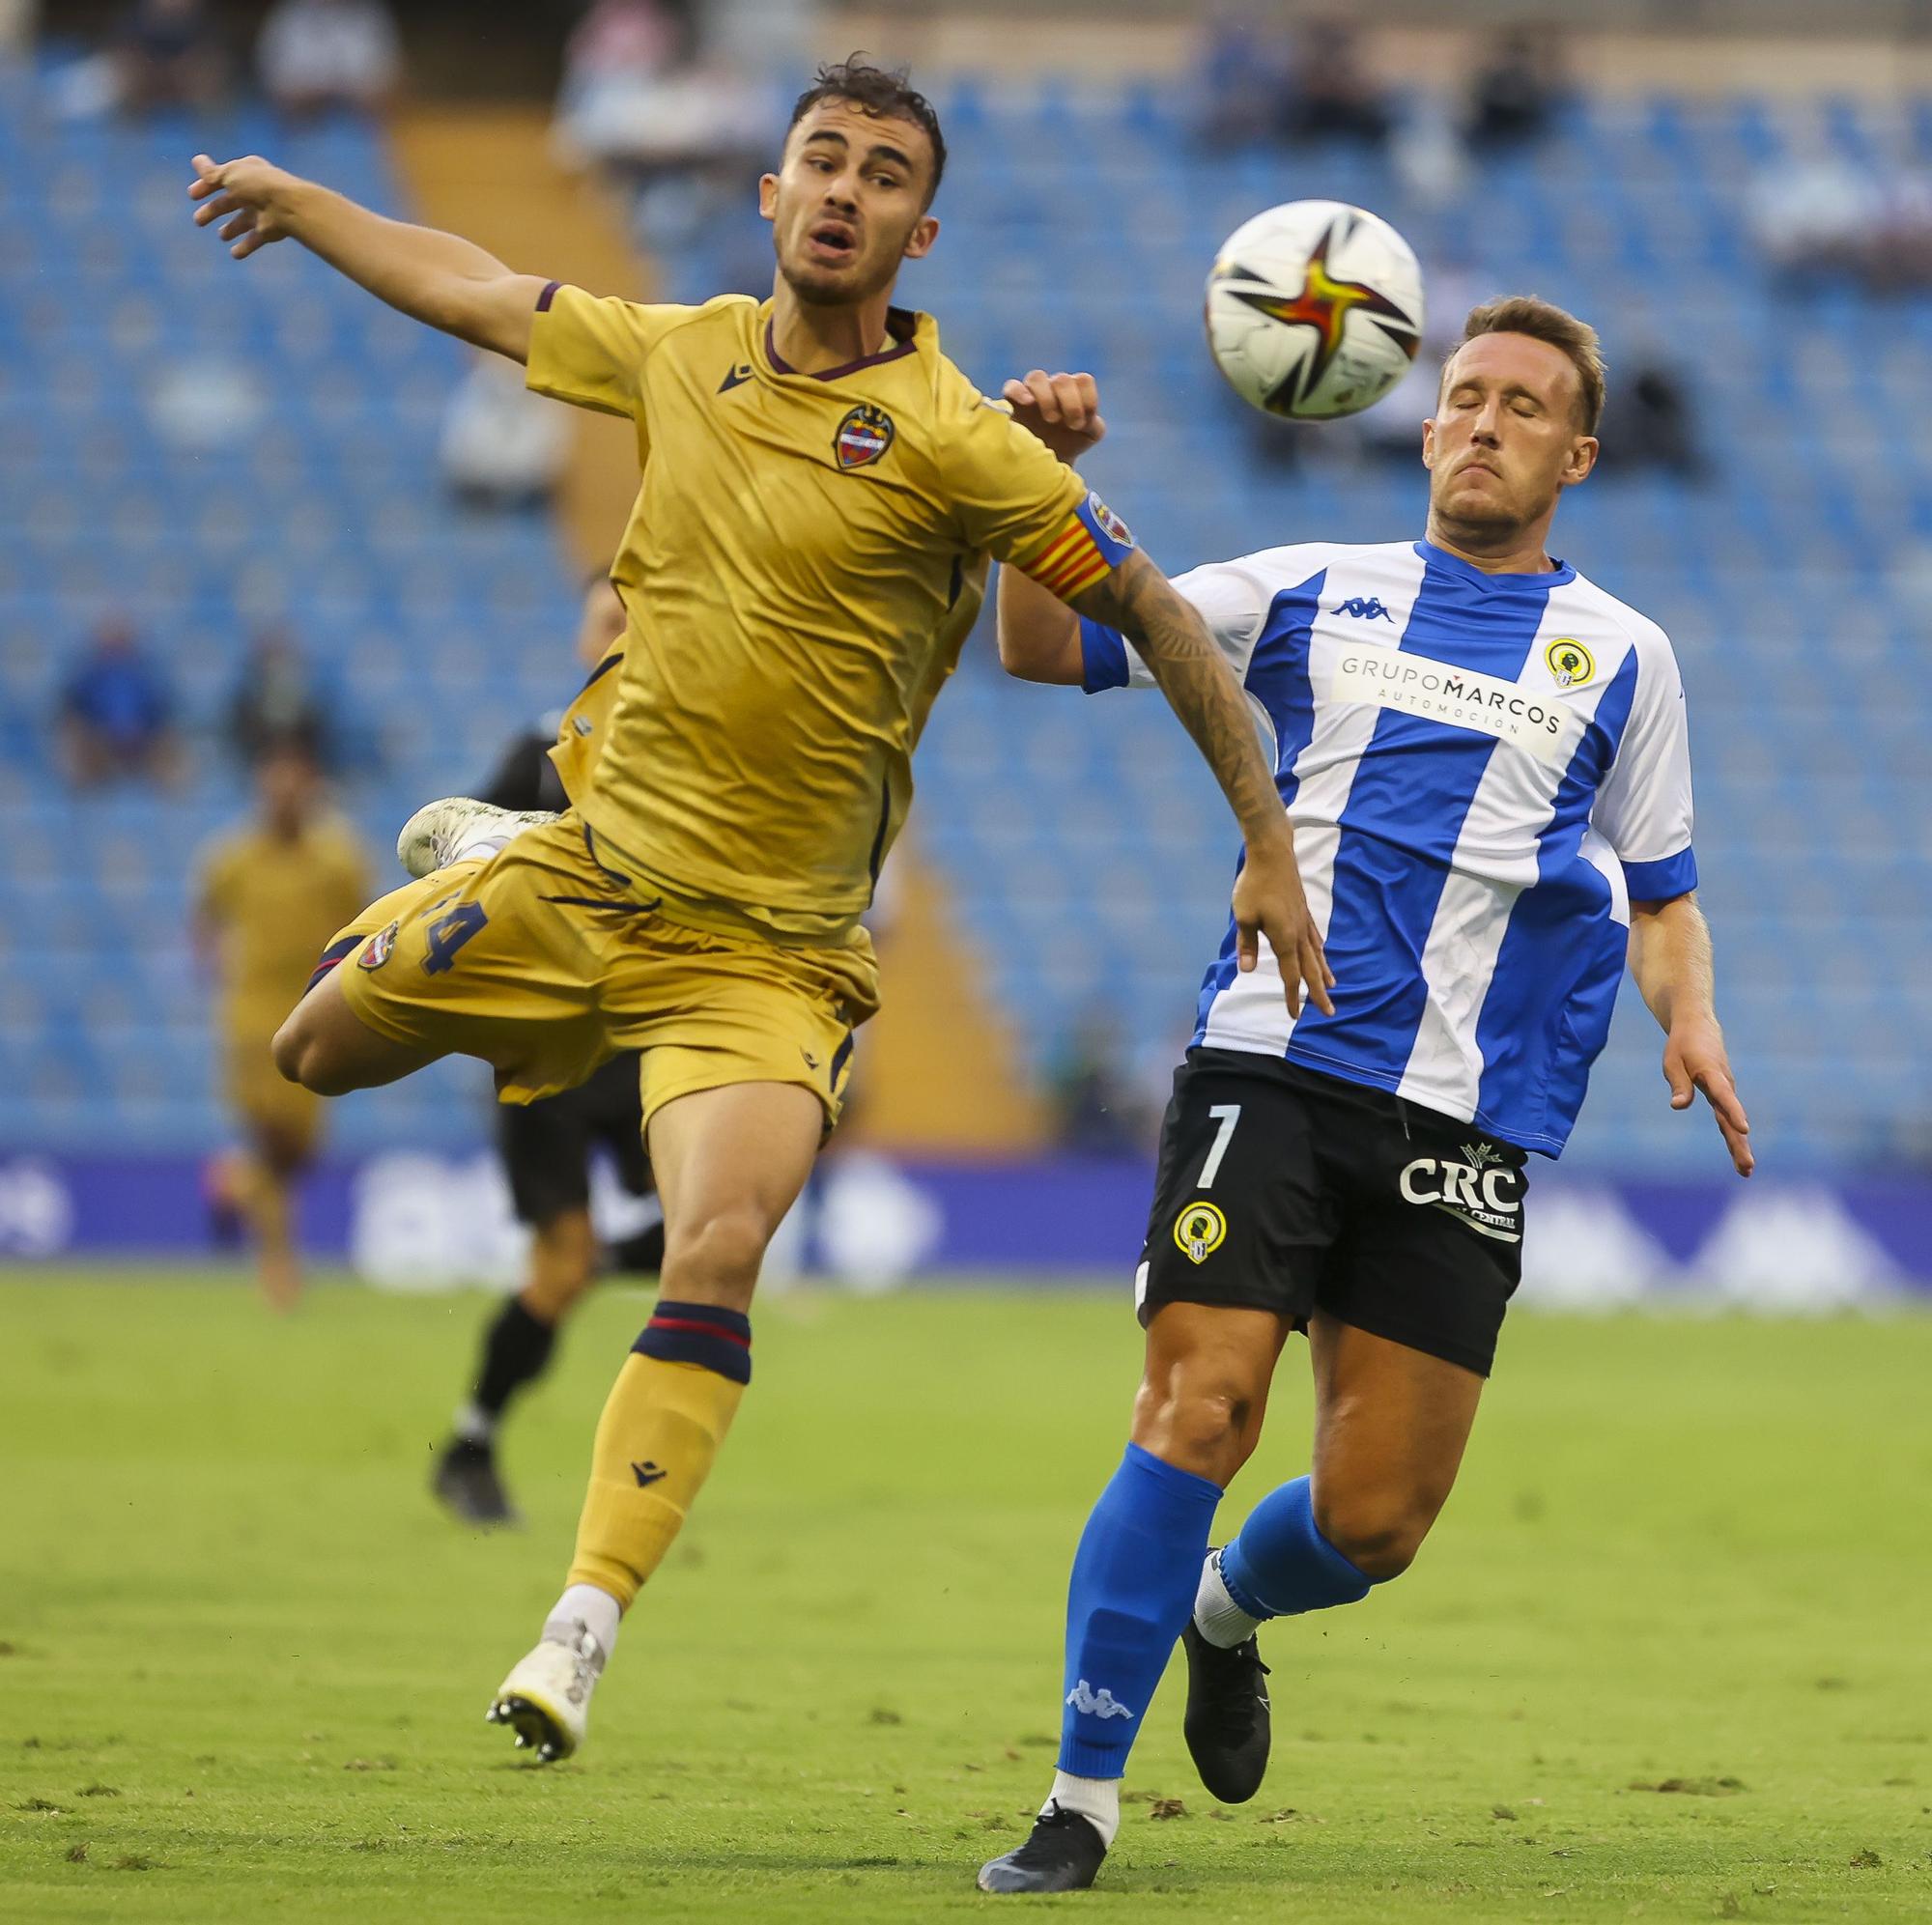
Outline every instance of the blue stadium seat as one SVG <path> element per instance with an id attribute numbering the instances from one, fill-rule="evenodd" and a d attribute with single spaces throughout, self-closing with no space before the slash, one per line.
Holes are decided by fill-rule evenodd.
<path id="1" fill-rule="evenodd" d="M 1905 1067 L 1932 1053 L 1932 999 L 1922 963 L 1932 851 L 1921 800 L 1932 697 L 1919 667 L 1932 576 L 1932 469 L 1919 428 L 1932 396 L 1932 300 L 1807 293 L 1804 327 L 1754 260 L 1742 210 L 1757 173 L 1818 135 L 1857 161 L 1901 149 L 1901 127 L 1862 101 L 1696 97 L 1578 101 L 1546 148 L 1477 168 L 1463 198 L 1426 205 L 1380 156 L 1347 149 L 1209 156 L 1188 146 L 1178 90 L 1051 78 L 1022 89 L 962 76 L 940 90 L 953 149 L 941 247 L 906 282 L 982 385 L 1034 362 L 1094 367 L 1116 430 L 1092 473 L 1170 568 L 1297 536 L 1384 540 L 1415 528 L 1420 478 L 1386 467 L 1265 468 L 1199 345 L 1199 283 L 1216 243 L 1254 210 L 1295 193 L 1334 193 L 1388 212 L 1431 265 L 1452 260 L 1490 286 L 1528 286 L 1603 319 L 1613 367 L 1662 348 L 1689 378 L 1713 472 L 1703 484 L 1607 472 L 1565 507 L 1563 552 L 1673 630 L 1695 717 L 1705 892 L 1718 926 L 1732 1037 L 1764 1139 L 1784 1165 L 1855 1162 L 1927 1110 Z M 439 412 L 465 367 L 464 352 L 381 309 L 296 249 L 274 249 L 242 273 L 181 220 L 180 154 L 200 143 L 271 151 L 384 207 L 401 200 L 381 142 L 348 123 L 296 131 L 246 106 L 211 130 L 55 120 L 0 97 L 0 1067 L 5 1131 L 23 1144 L 218 1141 L 205 1004 L 182 937 L 194 854 L 246 801 L 213 739 L 258 609 L 279 613 L 338 681 L 370 763 L 349 800 L 380 850 L 416 800 L 481 779 L 504 734 L 567 694 L 575 573 L 542 520 L 475 521 L 443 502 L 435 477 Z M 916 831 L 1036 1062 L 1101 1000 L 1136 1063 L 1185 1039 L 1198 976 L 1222 936 L 1235 838 L 1218 797 L 1159 700 L 1021 688 L 999 674 L 982 635 L 936 710 L 923 753 Z M 47 730 L 66 665 L 100 611 L 134 607 L 168 663 L 206 773 L 181 797 L 62 794 Z M 1659 1101 L 1654 1026 L 1629 996 L 1577 1152 L 1608 1166 L 1676 1168 L 1686 1137 Z M 471 1140 L 488 1097 L 470 1064 L 340 1105 L 337 1135 L 350 1146 Z M 238 443 L 193 451 L 170 441 L 157 383 L 194 356 L 261 370 L 263 415 Z M 709 294 L 758 232 L 723 220 L 666 271 L 676 298 Z M 1912 102 L 1909 136 L 1932 142 L 1932 102 Z M 264 503 L 281 533 L 267 553 L 253 532 Z"/>

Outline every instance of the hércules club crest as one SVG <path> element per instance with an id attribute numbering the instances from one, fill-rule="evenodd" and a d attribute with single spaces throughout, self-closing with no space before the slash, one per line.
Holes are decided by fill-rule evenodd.
<path id="1" fill-rule="evenodd" d="M 896 431 L 891 416 L 882 409 L 870 404 L 862 404 L 850 410 L 840 421 L 834 441 L 835 453 L 840 469 L 850 470 L 876 463 L 889 451 Z"/>

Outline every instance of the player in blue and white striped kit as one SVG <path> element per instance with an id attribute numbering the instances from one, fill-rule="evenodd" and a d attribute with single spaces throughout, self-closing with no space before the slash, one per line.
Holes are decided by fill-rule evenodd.
<path id="1" fill-rule="evenodd" d="M 1264 1620 L 1353 1602 L 1406 1569 L 1450 1491 L 1519 1275 L 1527 1151 L 1558 1155 L 1575 1121 L 1627 962 L 1668 1038 L 1663 1064 L 1677 1109 L 1705 1093 L 1739 1175 L 1753 1163 L 1714 1005 L 1709 934 L 1696 903 L 1688 731 L 1679 671 L 1664 632 L 1547 552 L 1557 501 L 1593 467 L 1605 376 L 1593 329 L 1548 303 L 1517 297 L 1474 311 L 1423 437 L 1431 503 L 1425 540 L 1370 545 L 1298 544 L 1200 568 L 1176 580 L 1238 669 L 1271 748 L 1308 899 L 1333 976 L 1333 1014 L 1298 1001 L 1268 956 L 1243 974 L 1231 936 L 1205 977 L 1193 1042 L 1175 1080 L 1137 1294 L 1148 1352 L 1126 1457 L 1088 1520 L 1070 1580 L 1060 1771 L 1029 1842 L 980 1871 L 987 1891 L 1052 1891 L 1090 1884 L 1118 1826 L 1118 1782 L 1176 1637 L 1190 1659 L 1186 1739 L 1208 1791 L 1227 1802 L 1253 1797 L 1267 1760 L 1268 1706 L 1254 1632 Z M 1015 674 L 1097 690 L 1151 685 L 1123 637 L 1072 615 L 1007 570 L 1000 596 L 1002 658 Z M 1275 1361 L 1294 1329 L 1309 1336 L 1318 1401 L 1312 1471 L 1265 1496 L 1227 1546 L 1207 1547 L 1218 1498 L 1257 1444 Z M 1091 379 L 1037 374 L 1007 389 L 1019 418 L 1070 460 L 1103 433 Z"/>

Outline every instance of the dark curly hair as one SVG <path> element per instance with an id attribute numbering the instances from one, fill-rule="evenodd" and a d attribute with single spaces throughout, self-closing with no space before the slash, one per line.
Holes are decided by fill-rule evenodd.
<path id="1" fill-rule="evenodd" d="M 910 86 L 909 69 L 881 69 L 857 52 L 843 62 L 820 66 L 810 86 L 797 99 L 787 127 L 787 136 L 812 107 L 827 99 L 850 100 L 874 117 L 903 119 L 923 128 L 930 143 L 934 161 L 924 199 L 928 207 L 936 193 L 946 165 L 947 150 L 936 112 L 927 99 Z"/>

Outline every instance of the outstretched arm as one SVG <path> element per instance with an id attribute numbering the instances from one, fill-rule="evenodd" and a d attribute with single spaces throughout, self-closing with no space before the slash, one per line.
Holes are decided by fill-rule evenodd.
<path id="1" fill-rule="evenodd" d="M 515 273 L 487 251 L 456 236 L 385 218 L 335 192 L 252 156 L 217 164 L 205 155 L 195 156 L 196 180 L 188 187 L 198 226 L 222 221 L 219 233 L 240 260 L 270 242 L 292 237 L 380 298 L 414 319 L 520 362 L 527 359 L 535 304 L 545 284 L 539 277 Z"/>
<path id="2" fill-rule="evenodd" d="M 1709 1102 L 1738 1175 L 1748 1177 L 1754 1167 L 1747 1118 L 1738 1096 L 1715 1007 L 1713 958 L 1710 931 L 1693 892 L 1662 901 L 1633 903 L 1629 967 L 1647 1005 L 1667 1035 L 1662 1067 L 1670 1087 L 1672 1109 L 1687 1110 L 1700 1090 Z"/>
<path id="3" fill-rule="evenodd" d="M 1304 983 L 1311 1002 L 1330 1015 L 1333 979 L 1306 904 L 1294 853 L 1293 828 L 1261 750 L 1248 700 L 1202 618 L 1143 552 L 1135 549 L 1107 578 L 1064 603 L 1014 567 L 1002 568 L 999 595 L 999 645 L 1003 666 L 1024 680 L 1077 684 L 1083 680 L 1078 614 L 1124 633 L 1208 762 L 1242 829 L 1247 854 L 1233 893 L 1239 969 L 1249 972 L 1259 961 L 1258 932 L 1265 934 L 1278 959 L 1290 1010 L 1299 1017 Z M 1016 420 L 1069 466 L 1104 436 L 1095 384 L 1091 375 L 1052 375 L 1037 369 L 1003 388 Z"/>
<path id="4" fill-rule="evenodd" d="M 1334 1013 L 1329 994 L 1334 979 L 1324 961 L 1322 942 L 1308 911 L 1296 863 L 1292 825 L 1261 749 L 1254 718 L 1238 681 L 1199 614 L 1138 548 L 1107 577 L 1073 599 L 1078 612 L 1122 633 L 1132 642 L 1211 770 L 1241 827 L 1247 855 L 1233 893 L 1239 969 L 1249 972 L 1259 961 L 1257 931 L 1265 934 L 1278 959 L 1291 1012 L 1299 1016 L 1303 983 L 1312 1002 L 1325 1013 Z"/>

